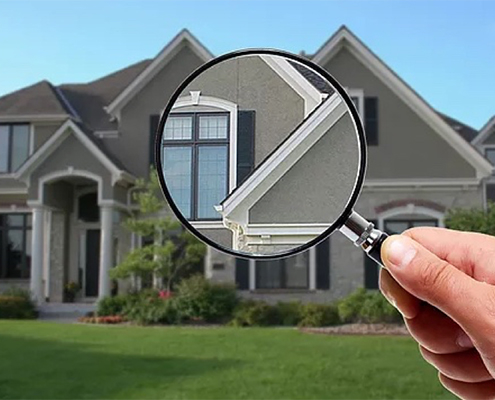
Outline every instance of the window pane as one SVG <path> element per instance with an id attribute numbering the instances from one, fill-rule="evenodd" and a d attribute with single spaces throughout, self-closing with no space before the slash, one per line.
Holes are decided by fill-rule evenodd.
<path id="1" fill-rule="evenodd" d="M 281 279 L 282 275 L 282 269 L 283 267 L 282 260 L 272 260 L 268 261 L 256 261 L 256 288 L 263 289 L 277 289 L 283 287 Z"/>
<path id="2" fill-rule="evenodd" d="M 192 140 L 192 116 L 170 116 L 167 120 L 165 124 L 164 133 L 164 140 Z"/>
<path id="3" fill-rule="evenodd" d="M 309 288 L 308 276 L 309 256 L 309 252 L 305 252 L 285 259 L 285 287 L 290 288 Z"/>
<path id="4" fill-rule="evenodd" d="M 495 149 L 488 149 L 484 151 L 486 152 L 485 153 L 486 157 L 491 163 L 495 165 Z"/>
<path id="5" fill-rule="evenodd" d="M 22 266 L 23 244 L 23 231 L 19 229 L 13 229 L 8 231 L 7 238 L 7 278 L 22 278 Z"/>
<path id="6" fill-rule="evenodd" d="M 26 230 L 25 253 L 25 264 L 22 271 L 22 278 L 29 278 L 30 276 L 31 260 L 31 253 L 32 235 L 32 231 L 29 229 L 30 230 Z"/>
<path id="7" fill-rule="evenodd" d="M 0 173 L 8 172 L 8 167 L 9 161 L 8 163 L 9 141 L 9 125 L 0 125 Z"/>
<path id="8" fill-rule="evenodd" d="M 430 220 L 425 220 L 415 221 L 411 221 L 410 226 L 410 228 L 415 227 L 435 227 L 438 225 L 437 220 L 432 220 L 434 219 Z"/>
<path id="9" fill-rule="evenodd" d="M 226 114 L 221 116 L 199 116 L 199 139 L 227 139 L 227 127 L 228 123 Z"/>
<path id="10" fill-rule="evenodd" d="M 227 189 L 227 146 L 202 146 L 198 148 L 198 201 L 197 208 L 198 218 L 216 218 L 220 219 L 220 214 L 215 210 L 214 206 L 219 204 L 225 198 Z"/>
<path id="11" fill-rule="evenodd" d="M 21 165 L 25 162 L 29 155 L 29 125 L 13 125 L 12 144 L 12 159 L 11 164 L 12 172 L 16 171 Z"/>
<path id="12" fill-rule="evenodd" d="M 22 214 L 10 214 L 8 215 L 7 216 L 7 220 L 8 226 L 13 227 L 23 227 L 24 217 L 24 215 Z"/>
<path id="13" fill-rule="evenodd" d="M 192 147 L 164 147 L 163 158 L 164 166 L 163 166 L 167 187 L 175 203 L 185 218 L 191 218 L 191 195 L 192 191 L 191 180 L 192 158 Z"/>

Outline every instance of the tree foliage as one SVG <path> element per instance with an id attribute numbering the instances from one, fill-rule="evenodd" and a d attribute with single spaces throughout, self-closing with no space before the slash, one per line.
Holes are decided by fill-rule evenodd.
<path id="1" fill-rule="evenodd" d="M 488 234 L 491 235 L 495 235 L 495 203 L 489 203 L 486 210 L 478 208 L 466 209 L 453 209 L 448 211 L 445 220 L 446 227 L 457 230 L 466 231 L 470 231 Z"/>
<path id="2" fill-rule="evenodd" d="M 124 260 L 111 271 L 111 277 L 116 278 L 128 278 L 132 276 L 145 277 L 153 276 L 169 290 L 177 277 L 182 273 L 197 266 L 203 258 L 206 250 L 205 245 L 184 229 L 178 221 L 170 216 L 171 212 L 161 193 L 156 171 L 152 168 L 148 179 L 139 179 L 136 183 L 133 199 L 138 206 L 139 211 L 125 221 L 126 228 L 137 235 L 147 238 L 150 244 L 135 249 L 127 254 Z"/>

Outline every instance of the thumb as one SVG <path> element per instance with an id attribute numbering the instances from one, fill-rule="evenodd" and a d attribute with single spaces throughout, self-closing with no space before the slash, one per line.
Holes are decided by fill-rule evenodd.
<path id="1" fill-rule="evenodd" d="M 437 256 L 409 237 L 401 235 L 396 235 L 388 238 L 382 246 L 381 255 L 386 268 L 402 287 L 416 297 L 431 304 L 446 314 L 459 324 L 471 338 L 483 347 L 488 344 L 493 350 L 494 343 L 486 343 L 488 331 L 492 337 L 495 330 L 495 288 L 487 283 L 477 281 L 459 269 Z M 452 247 L 457 245 L 453 242 Z"/>

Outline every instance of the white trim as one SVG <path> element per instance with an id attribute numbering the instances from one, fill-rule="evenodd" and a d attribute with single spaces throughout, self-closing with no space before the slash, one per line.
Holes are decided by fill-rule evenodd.
<path id="1" fill-rule="evenodd" d="M 109 130 L 107 131 L 96 131 L 93 133 L 95 137 L 102 139 L 110 139 L 119 138 L 120 134 L 118 130 Z"/>
<path id="2" fill-rule="evenodd" d="M 322 101 L 322 93 L 319 91 L 303 76 L 284 58 L 279 56 L 265 55 L 258 56 L 275 72 L 304 100 L 304 117 L 311 113 Z"/>
<path id="3" fill-rule="evenodd" d="M 194 228 L 197 229 L 225 229 L 225 227 L 221 221 L 189 221 Z"/>
<path id="4" fill-rule="evenodd" d="M 387 179 L 365 180 L 363 187 L 366 188 L 402 188 L 406 187 L 410 188 L 427 187 L 431 188 L 446 187 L 459 187 L 478 186 L 480 183 L 480 179 L 474 178 L 466 178 L 462 179 L 454 178 L 453 179 L 449 178 L 437 179 L 434 178 L 430 179 Z"/>
<path id="5" fill-rule="evenodd" d="M 374 74 L 422 119 L 450 145 L 467 161 L 476 169 L 478 179 L 485 177 L 492 173 L 492 166 L 483 156 L 444 121 L 427 103 L 393 72 L 375 55 L 352 33 L 343 25 L 332 37 L 315 55 L 312 61 L 323 66 L 344 46 L 366 67 Z"/>
<path id="6" fill-rule="evenodd" d="M 27 115 L 4 116 L 0 116 L 0 123 L 4 123 L 33 122 L 57 122 L 65 120 L 73 117 L 68 114 L 39 114 L 41 115 L 33 114 L 35 115 L 25 114 Z"/>
<path id="7" fill-rule="evenodd" d="M 28 189 L 27 187 L 25 188 L 0 188 L 0 194 L 9 194 L 7 195 L 14 194 L 26 194 L 28 193 Z M 12 175 L 10 178 L 14 178 Z"/>
<path id="8" fill-rule="evenodd" d="M 237 119 L 238 105 L 234 103 L 224 99 L 208 96 L 204 96 L 200 95 L 200 92 L 190 92 L 189 96 L 180 97 L 174 104 L 171 111 L 176 111 L 182 108 L 191 107 L 210 107 L 226 111 L 229 113 L 229 122 L 230 126 L 229 139 L 229 193 L 234 190 L 237 184 L 237 139 L 238 123 Z"/>
<path id="9" fill-rule="evenodd" d="M 347 107 L 338 95 L 334 94 L 323 104 L 270 156 L 249 176 L 237 190 L 220 205 L 216 207 L 217 211 L 222 214 L 224 225 L 234 232 L 233 245 L 237 250 L 240 245 L 241 237 L 246 230 L 248 223 L 248 210 L 308 151 L 347 111 Z"/>
<path id="10" fill-rule="evenodd" d="M 253 259 L 249 259 L 249 290 L 252 291 L 256 290 L 256 261 Z"/>
<path id="11" fill-rule="evenodd" d="M 390 218 L 402 215 L 423 215 L 431 217 L 437 220 L 439 227 L 444 227 L 444 213 L 422 206 L 418 206 L 412 203 L 405 206 L 397 207 L 387 210 L 377 215 L 378 225 L 378 229 L 384 231 L 384 221 Z"/>
<path id="12" fill-rule="evenodd" d="M 365 112 L 364 107 L 364 89 L 348 88 L 346 89 L 347 93 L 351 99 L 354 97 L 358 99 L 358 114 L 360 115 L 361 119 L 364 119 Z"/>
<path id="13" fill-rule="evenodd" d="M 44 230 L 45 228 L 44 237 L 44 250 L 43 261 L 44 281 L 45 285 L 44 290 L 46 299 L 50 299 L 50 273 L 51 259 L 50 261 L 51 253 L 51 248 L 50 250 L 51 242 L 51 235 L 52 215 L 52 211 L 47 208 L 44 212 Z"/>
<path id="14" fill-rule="evenodd" d="M 10 205 L 12 206 L 6 207 L 0 207 L 0 214 L 22 213 L 31 213 L 32 211 L 33 210 L 29 207 L 18 207 L 14 204 Z"/>
<path id="15" fill-rule="evenodd" d="M 154 77 L 174 58 L 183 47 L 187 45 L 203 62 L 207 62 L 214 57 L 203 45 L 186 30 L 182 30 L 176 37 L 172 39 L 147 67 L 104 109 L 110 114 L 118 118 L 120 110 Z"/>
<path id="16" fill-rule="evenodd" d="M 15 174 L 15 179 L 29 180 L 28 174 L 39 165 L 72 133 L 109 171 L 112 175 L 112 185 L 122 179 L 130 182 L 134 182 L 135 178 L 125 171 L 119 169 L 101 150 L 97 145 L 90 140 L 72 120 L 68 120 L 62 124 L 52 136 L 19 168 Z"/>
<path id="17" fill-rule="evenodd" d="M 495 133 L 495 131 L 491 131 L 493 130 L 491 129 L 495 127 L 495 116 L 492 116 L 487 122 L 480 130 L 477 136 L 475 136 L 471 142 L 475 146 L 479 145 L 488 137 L 490 133 Z"/>

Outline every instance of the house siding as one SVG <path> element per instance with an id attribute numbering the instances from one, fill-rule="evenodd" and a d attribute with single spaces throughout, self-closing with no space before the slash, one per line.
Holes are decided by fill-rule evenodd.
<path id="1" fill-rule="evenodd" d="M 364 89 L 364 96 L 378 97 L 378 116 L 379 146 L 369 146 L 367 179 L 446 178 L 469 178 L 476 177 L 476 172 L 474 168 L 418 115 L 347 49 L 343 48 L 324 66 L 344 87 Z"/>

